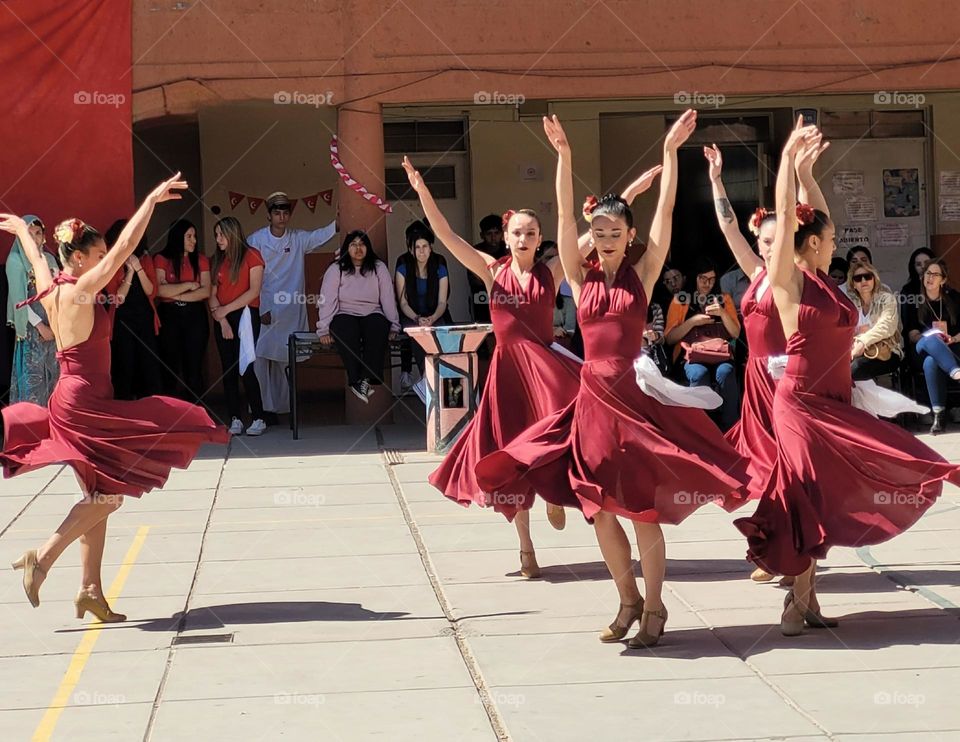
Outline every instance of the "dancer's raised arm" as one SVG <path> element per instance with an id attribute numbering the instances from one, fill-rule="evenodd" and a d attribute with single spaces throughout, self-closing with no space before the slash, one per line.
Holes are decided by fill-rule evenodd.
<path id="1" fill-rule="evenodd" d="M 18 238 L 34 273 L 38 293 L 42 292 L 52 284 L 52 275 L 40 248 L 29 231 L 29 227 L 20 216 L 9 214 L 0 214 L 0 230 L 13 234 Z"/>
<path id="2" fill-rule="evenodd" d="M 116 242 L 99 263 L 81 276 L 77 282 L 76 290 L 93 295 L 102 290 L 133 253 L 140 241 L 152 216 L 156 205 L 169 200 L 180 200 L 181 196 L 177 191 L 188 189 L 187 181 L 181 179 L 181 173 L 177 172 L 174 176 L 158 185 L 146 198 L 121 232 Z"/>
<path id="3" fill-rule="evenodd" d="M 808 204 L 829 216 L 830 214 L 828 205 L 820 187 L 813 175 L 813 167 L 819 157 L 829 146 L 829 142 L 822 142 L 822 133 L 818 131 L 815 136 L 808 137 L 804 144 L 798 151 L 795 163 L 796 172 L 799 183 L 799 202 Z"/>
<path id="4" fill-rule="evenodd" d="M 488 291 L 491 290 L 493 277 L 488 265 L 490 256 L 476 249 L 453 231 L 448 222 L 439 209 L 420 173 L 414 167 L 406 155 L 401 162 L 410 184 L 418 196 L 425 215 L 435 235 L 450 251 L 453 256 L 467 269 L 483 280 Z"/>
<path id="5" fill-rule="evenodd" d="M 776 230 L 770 258 L 768 274 L 774 297 L 784 328 L 785 336 L 789 338 L 797 330 L 799 307 L 803 285 L 803 274 L 795 265 L 795 234 L 797 227 L 797 207 L 794 171 L 797 153 L 806 141 L 816 135 L 816 126 L 802 126 L 802 116 L 784 146 L 777 176 L 775 196 Z"/>
<path id="6" fill-rule="evenodd" d="M 677 167 L 679 147 L 689 138 L 696 126 L 697 114 L 695 110 L 687 109 L 668 131 L 664 141 L 664 157 L 659 199 L 651 226 L 646 250 L 634 267 L 643 284 L 647 297 L 651 295 L 667 257 L 669 251 L 672 229 L 672 216 L 675 202 L 678 176 Z"/>
<path id="7" fill-rule="evenodd" d="M 556 176 L 556 190 L 558 210 L 558 253 L 565 277 L 573 293 L 574 301 L 578 303 L 584 275 L 583 268 L 583 261 L 578 245 L 573 193 L 572 153 L 565 133 L 557 117 L 554 115 L 543 119 L 544 130 L 548 139 L 558 153 L 558 162 Z"/>
<path id="8" fill-rule="evenodd" d="M 726 193 L 722 178 L 722 155 L 718 147 L 713 143 L 712 147 L 704 147 L 703 152 L 709 164 L 709 175 L 719 227 L 741 270 L 752 280 L 764 266 L 763 260 L 754 252 L 740 230 L 735 214 Z"/>

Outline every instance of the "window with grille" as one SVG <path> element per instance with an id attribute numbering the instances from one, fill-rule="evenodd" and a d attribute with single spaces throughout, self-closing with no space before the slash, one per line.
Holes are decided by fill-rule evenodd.
<path id="1" fill-rule="evenodd" d="M 384 152 L 389 153 L 407 154 L 419 152 L 466 152 L 465 129 L 463 120 L 453 121 L 428 121 L 394 122 L 384 124 Z"/>
<path id="2" fill-rule="evenodd" d="M 455 167 L 446 165 L 425 166 L 413 160 L 413 164 L 420 171 L 425 183 L 430 190 L 435 199 L 456 199 Z M 416 193 L 410 186 L 405 172 L 402 167 L 385 169 L 385 187 L 388 200 L 401 200 L 414 201 L 418 199 Z"/>

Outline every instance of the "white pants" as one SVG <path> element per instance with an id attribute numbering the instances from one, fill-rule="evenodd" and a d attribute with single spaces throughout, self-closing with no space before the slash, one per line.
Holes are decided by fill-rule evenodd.
<path id="1" fill-rule="evenodd" d="M 264 411 L 280 414 L 289 413 L 289 385 L 286 374 L 288 363 L 276 361 L 264 358 L 257 357 L 254 363 L 254 370 L 260 385 Z"/>

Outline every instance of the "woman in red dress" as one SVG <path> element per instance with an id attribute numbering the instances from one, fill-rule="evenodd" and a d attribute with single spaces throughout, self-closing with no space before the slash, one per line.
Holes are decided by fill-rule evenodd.
<path id="1" fill-rule="evenodd" d="M 227 442 L 227 431 L 214 423 L 202 408 L 175 399 L 154 396 L 135 401 L 114 400 L 110 376 L 110 344 L 113 304 L 100 293 L 137 247 L 157 203 L 175 199 L 187 185 L 178 174 L 155 189 L 131 219 L 110 251 L 97 231 L 76 218 L 58 225 L 56 236 L 64 270 L 54 279 L 21 218 L 0 214 L 0 229 L 19 235 L 37 275 L 38 297 L 48 314 L 57 344 L 61 375 L 46 408 L 24 402 L 4 408 L 1 460 L 6 478 L 56 463 L 72 466 L 84 495 L 41 549 L 27 551 L 12 566 L 23 571 L 23 587 L 32 606 L 38 607 L 40 585 L 64 549 L 77 538 L 81 541 L 82 584 L 74 603 L 79 619 L 89 610 L 102 621 L 123 621 L 125 616 L 113 612 L 104 598 L 100 573 L 108 516 L 120 506 L 124 495 L 139 496 L 164 484 L 172 467 L 186 468 L 204 442 Z"/>
<path id="2" fill-rule="evenodd" d="M 632 648 L 654 646 L 663 634 L 668 612 L 661 601 L 666 559 L 661 523 L 679 523 L 706 502 L 719 501 L 730 508 L 743 500 L 747 465 L 703 411 L 673 400 L 663 404 L 641 388 L 634 364 L 641 354 L 649 296 L 659 276 L 669 248 L 677 179 L 677 150 L 696 128 L 696 111 L 686 111 L 666 134 L 660 195 L 645 252 L 635 263 L 625 259 L 636 232 L 628 205 L 616 196 L 604 196 L 592 211 L 590 231 L 600 264 L 585 267 L 577 249 L 570 147 L 557 118 L 543 120 L 547 137 L 559 152 L 557 188 L 560 223 L 559 250 L 566 279 L 573 292 L 584 342 L 585 356 L 578 395 L 569 405 L 531 427 L 505 448 L 483 459 L 476 470 L 483 487 L 508 492 L 529 485 L 551 502 L 579 508 L 594 524 L 604 561 L 618 589 L 621 606 L 613 623 L 599 635 L 602 642 L 623 640 L 632 624 L 640 619 L 639 633 L 629 641 Z M 618 515 L 633 519 L 647 598 L 641 596 L 633 570 L 630 542 L 617 519 Z M 697 390 L 677 387 L 690 395 Z"/>
<path id="3" fill-rule="evenodd" d="M 749 489 L 750 499 L 759 499 L 776 460 L 776 441 L 773 434 L 772 412 L 775 382 L 768 370 L 768 358 L 785 354 L 786 343 L 782 325 L 771 291 L 767 271 L 775 233 L 776 219 L 774 212 L 759 207 L 749 221 L 749 229 L 757 238 L 758 255 L 749 245 L 741 232 L 722 180 L 723 159 L 719 149 L 714 145 L 703 150 L 707 160 L 719 226 L 740 268 L 752 280 L 740 304 L 748 350 L 740 420 L 726 434 L 726 438 L 749 463 L 750 484 Z M 830 145 L 814 138 L 798 153 L 796 167 L 801 199 L 829 214 L 825 199 L 813 175 L 813 166 L 819 156 Z M 768 582 L 775 576 L 758 567 L 751 576 L 755 582 Z M 786 577 L 784 585 L 792 583 L 792 577 Z"/>
<path id="4" fill-rule="evenodd" d="M 521 574 L 527 578 L 541 575 L 530 534 L 529 511 L 535 500 L 535 489 L 528 486 L 507 494 L 480 487 L 473 468 L 482 457 L 503 447 L 527 427 L 567 404 L 576 395 L 579 383 L 579 362 L 550 348 L 553 338 L 553 312 L 557 289 L 563 276 L 558 258 L 538 262 L 535 255 L 542 238 L 540 221 L 535 212 L 525 209 L 503 215 L 504 238 L 511 254 L 495 262 L 453 232 L 420 176 L 406 157 L 403 164 L 413 189 L 417 192 L 430 227 L 455 258 L 485 283 L 496 342 L 481 402 L 473 419 L 469 422 L 437 470 L 430 475 L 429 482 L 450 499 L 465 506 L 472 504 L 493 508 L 515 523 L 520 543 Z M 660 170 L 656 168 L 643 174 L 627 191 L 631 198 L 647 189 Z M 548 517 L 555 528 L 562 528 L 565 521 L 562 507 L 548 505 Z"/>
<path id="5" fill-rule="evenodd" d="M 826 273 L 834 251 L 835 228 L 828 215 L 807 205 L 797 205 L 793 172 L 798 150 L 817 141 L 816 127 L 802 127 L 799 121 L 783 151 L 776 188 L 776 233 L 768 272 L 771 291 L 786 336 L 787 370 L 776 386 L 773 408 L 773 430 L 777 445 L 776 460 L 754 516 L 734 522 L 748 539 L 750 560 L 770 573 L 796 576 L 794 588 L 787 596 L 781 620 L 781 632 L 788 637 L 802 633 L 804 626 L 825 627 L 835 622 L 822 616 L 815 588 L 815 560 L 824 557 L 831 546 L 860 546 L 881 543 L 909 528 L 939 496 L 944 478 L 960 482 L 960 467 L 950 463 L 901 428 L 875 418 L 851 405 L 852 389 L 850 358 L 858 312 Z"/>

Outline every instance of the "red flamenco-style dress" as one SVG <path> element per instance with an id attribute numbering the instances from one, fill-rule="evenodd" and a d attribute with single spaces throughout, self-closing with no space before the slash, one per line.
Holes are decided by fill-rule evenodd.
<path id="1" fill-rule="evenodd" d="M 768 370 L 768 358 L 784 355 L 786 344 L 782 324 L 767 277 L 767 272 L 764 268 L 750 284 L 740 303 L 749 354 L 744 375 L 744 389 L 740 420 L 726 434 L 727 441 L 749 461 L 747 472 L 750 476 L 749 499 L 759 499 L 776 460 L 777 444 L 773 432 L 773 405 L 776 383 Z"/>
<path id="2" fill-rule="evenodd" d="M 187 468 L 203 443 L 228 443 L 229 435 L 224 427 L 213 422 L 203 408 L 170 397 L 154 396 L 134 401 L 114 400 L 110 374 L 110 341 L 114 310 L 99 303 L 94 306 L 94 324 L 88 339 L 57 354 L 60 367 L 60 377 L 46 408 L 28 403 L 13 404 L 3 410 L 4 440 L 0 458 L 6 478 L 54 464 L 66 464 L 73 468 L 85 494 L 129 495 L 137 497 L 164 485 L 172 468 Z M 31 300 L 36 301 L 66 283 L 76 283 L 75 277 L 60 272 L 49 289 Z"/>
<path id="3" fill-rule="evenodd" d="M 852 389 L 850 354 L 858 311 L 826 274 L 805 272 L 798 329 L 786 343 L 787 362 L 785 374 L 776 384 L 773 407 L 773 430 L 777 444 L 776 459 L 754 515 L 734 522 L 748 540 L 748 559 L 773 574 L 798 575 L 807 569 L 812 559 L 823 559 L 831 546 L 857 547 L 882 543 L 911 527 L 941 494 L 943 479 L 960 483 L 960 467 L 950 463 L 910 433 L 851 405 Z"/>
<path id="4" fill-rule="evenodd" d="M 722 434 L 702 409 L 659 402 L 640 388 L 633 363 L 641 354 L 648 304 L 641 281 L 632 266 L 625 259 L 608 290 L 602 270 L 594 266 L 585 275 L 578 312 L 586 352 L 578 395 L 564 408 L 537 423 L 504 449 L 484 458 L 477 467 L 478 478 L 486 489 L 510 492 L 528 485 L 553 504 L 579 508 L 589 521 L 601 510 L 644 522 L 678 524 L 706 502 L 717 502 L 732 510 L 745 501 L 746 462 L 724 439 Z"/>
<path id="5" fill-rule="evenodd" d="M 552 273 L 544 263 L 536 263 L 524 288 L 511 269 L 512 255 L 490 264 L 502 266 L 494 278 L 490 299 L 490 311 L 496 342 L 483 395 L 477 411 L 441 464 L 429 477 L 429 482 L 451 500 L 465 506 L 473 503 L 485 507 L 490 506 L 512 521 L 518 511 L 530 509 L 534 503 L 536 489 L 530 486 L 519 487 L 507 498 L 494 490 L 484 490 L 478 482 L 474 470 L 476 463 L 484 456 L 500 449 L 532 424 L 564 406 L 576 395 L 579 384 L 579 363 L 549 347 L 553 340 L 553 313 L 556 295 Z"/>

